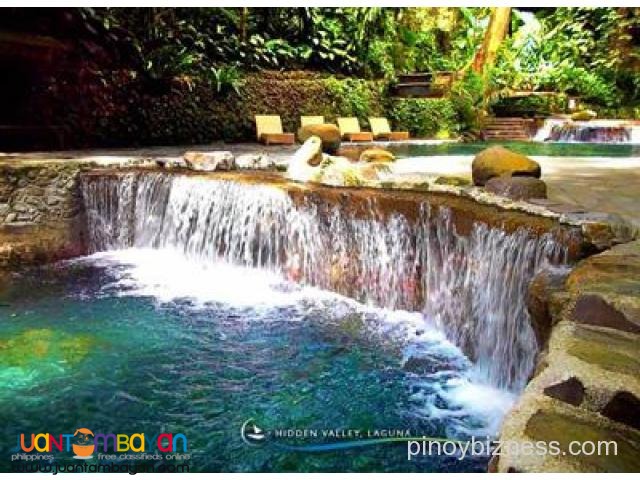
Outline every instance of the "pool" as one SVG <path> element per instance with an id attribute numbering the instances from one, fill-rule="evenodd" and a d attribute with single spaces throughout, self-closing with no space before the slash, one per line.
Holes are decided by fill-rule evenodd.
<path id="1" fill-rule="evenodd" d="M 399 157 L 447 156 L 474 155 L 491 146 L 499 145 L 522 154 L 530 156 L 575 157 L 640 157 L 640 145 L 622 144 L 567 143 L 545 143 L 537 142 L 505 141 L 503 142 L 474 142 L 470 143 L 454 142 L 448 142 L 433 144 L 408 143 L 404 144 L 389 144 L 389 148 Z"/>
<path id="2" fill-rule="evenodd" d="M 171 250 L 127 249 L 98 254 L 20 274 L 0 296 L 0 423 L 4 440 L 0 454 L 1 470 L 9 470 L 20 432 L 68 433 L 82 427 L 105 432 L 181 432 L 187 437 L 192 471 L 486 471 L 488 457 L 467 458 L 462 461 L 446 456 L 434 456 L 408 462 L 405 441 L 320 453 L 290 451 L 279 444 L 309 446 L 339 440 L 318 438 L 282 439 L 255 447 L 244 444 L 240 434 L 241 425 L 250 418 L 263 429 L 360 430 L 360 439 L 371 438 L 369 433 L 391 428 L 409 431 L 412 436 L 435 436 L 459 439 L 495 434 L 502 415 L 514 399 L 511 394 L 474 382 L 467 358 L 419 314 L 373 308 L 333 293 L 294 284 L 266 271 L 220 263 L 205 266 Z M 58 461 L 80 462 L 64 452 L 55 456 Z M 87 462 L 100 463 L 96 456 Z"/>

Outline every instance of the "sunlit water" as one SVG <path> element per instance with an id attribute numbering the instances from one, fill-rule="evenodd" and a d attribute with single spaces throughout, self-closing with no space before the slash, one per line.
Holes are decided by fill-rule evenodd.
<path id="1" fill-rule="evenodd" d="M 474 381 L 470 362 L 419 314 L 370 308 L 339 295 L 286 282 L 273 273 L 218 263 L 193 263 L 171 250 L 132 249 L 103 253 L 21 275 L 0 298 L 0 431 L 3 439 L 0 460 L 3 471 L 9 468 L 8 459 L 20 432 L 68 433 L 81 426 L 104 432 L 182 432 L 188 437 L 192 470 L 203 471 L 485 471 L 488 458 L 459 460 L 445 457 L 429 457 L 418 462 L 407 462 L 405 443 L 320 454 L 287 452 L 270 445 L 259 448 L 247 447 L 238 434 L 242 423 L 252 416 L 263 428 L 410 429 L 413 434 L 461 439 L 495 433 L 513 396 Z"/>

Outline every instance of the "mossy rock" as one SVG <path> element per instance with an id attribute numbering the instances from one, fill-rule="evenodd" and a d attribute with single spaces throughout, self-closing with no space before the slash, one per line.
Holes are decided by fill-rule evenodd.
<path id="1" fill-rule="evenodd" d="M 380 148 L 370 148 L 363 151 L 360 155 L 359 160 L 362 162 L 391 162 L 395 161 L 395 156 L 390 151 Z"/>
<path id="2" fill-rule="evenodd" d="M 29 329 L 9 339 L 0 341 L 0 365 L 8 367 L 28 367 L 38 362 L 50 360 L 67 363 L 71 365 L 75 365 L 86 357 L 95 345 L 95 339 L 87 335 L 73 335 L 57 332 L 51 329 Z"/>
<path id="3" fill-rule="evenodd" d="M 539 410 L 528 420 L 525 430 L 525 435 L 535 441 L 556 442 L 562 452 L 569 452 L 571 442 L 591 443 L 595 446 L 600 442 L 616 442 L 616 454 L 602 455 L 586 455 L 566 456 L 565 459 L 574 464 L 577 471 L 624 472 L 640 471 L 640 457 L 637 452 L 640 445 L 640 433 L 617 427 L 617 425 L 596 421 L 590 421 L 567 413 L 548 410 Z"/>

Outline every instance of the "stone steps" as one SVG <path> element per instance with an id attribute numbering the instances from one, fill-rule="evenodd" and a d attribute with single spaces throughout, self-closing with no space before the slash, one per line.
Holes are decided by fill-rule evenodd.
<path id="1" fill-rule="evenodd" d="M 497 117 L 489 120 L 485 125 L 482 132 L 484 140 L 529 140 L 530 136 L 528 127 L 528 123 L 526 119 L 515 117 Z"/>

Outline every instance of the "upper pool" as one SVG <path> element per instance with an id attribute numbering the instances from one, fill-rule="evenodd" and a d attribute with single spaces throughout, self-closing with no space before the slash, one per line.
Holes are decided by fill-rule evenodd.
<path id="1" fill-rule="evenodd" d="M 504 142 L 475 142 L 471 143 L 449 142 L 434 144 L 420 144 L 416 143 L 392 144 L 388 147 L 400 157 L 432 156 L 445 155 L 474 155 L 491 146 L 501 145 L 511 150 L 531 156 L 578 157 L 627 157 L 640 156 L 640 145 L 620 144 L 572 143 L 547 143 L 533 142 L 508 141 Z"/>

